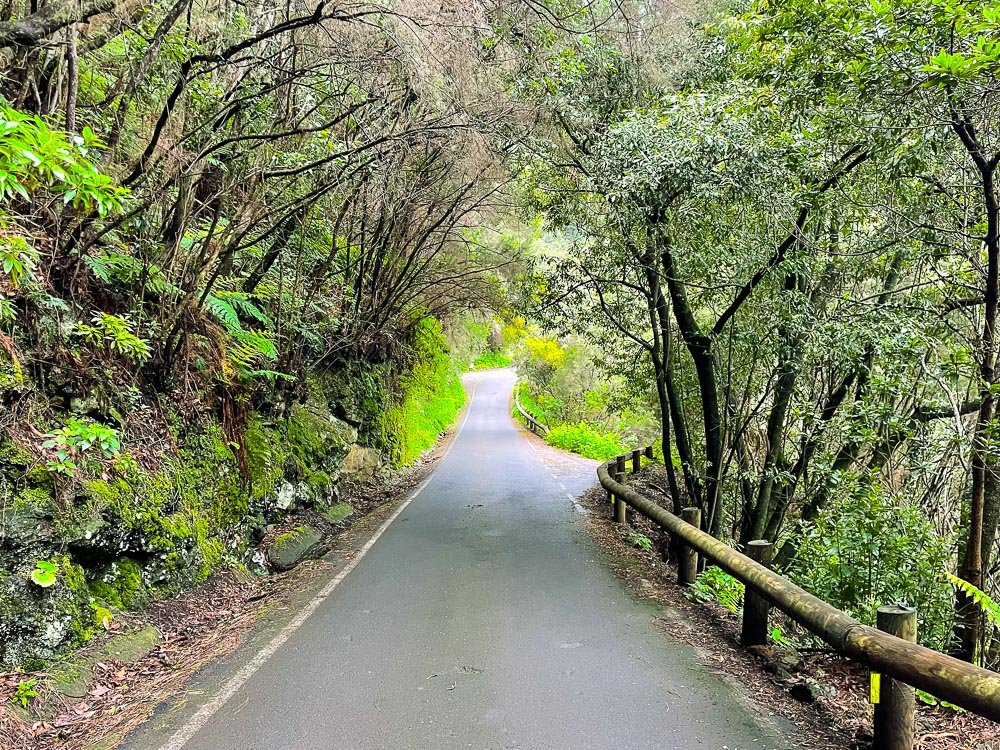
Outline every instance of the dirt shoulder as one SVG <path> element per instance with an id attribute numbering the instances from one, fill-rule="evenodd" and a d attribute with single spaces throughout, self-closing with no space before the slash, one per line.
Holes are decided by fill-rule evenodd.
<path id="1" fill-rule="evenodd" d="M 791 721 L 797 729 L 799 747 L 864 750 L 871 747 L 871 705 L 867 702 L 868 678 L 866 670 L 821 648 L 784 652 L 779 649 L 756 649 L 749 652 L 739 644 L 740 616 L 713 602 L 693 601 L 676 582 L 676 568 L 663 562 L 662 553 L 668 540 L 650 521 L 636 514 L 628 527 L 614 525 L 605 489 L 595 485 L 579 498 L 579 504 L 590 512 L 586 528 L 617 574 L 635 594 L 660 604 L 665 610 L 659 625 L 666 636 L 696 648 L 706 668 L 739 681 L 747 695 L 757 704 Z M 918 704 L 917 729 L 914 747 L 919 750 L 967 750 L 1000 747 L 1000 732 L 997 725 L 981 717 Z M 628 479 L 644 495 L 664 502 L 662 467 L 654 467 Z M 776 619 L 789 633 L 794 632 L 792 624 Z M 638 534 L 652 541 L 647 550 Z"/>
<path id="2" fill-rule="evenodd" d="M 387 482 L 344 489 L 342 499 L 352 505 L 356 513 L 325 541 L 331 550 L 320 559 L 307 560 L 288 572 L 259 577 L 234 569 L 223 570 L 204 583 L 176 597 L 155 602 L 141 612 L 116 614 L 106 633 L 47 670 L 33 673 L 0 673 L 0 747 L 9 750 L 110 750 L 120 745 L 131 731 L 165 708 L 175 710 L 187 703 L 187 692 L 202 675 L 241 648 L 251 649 L 259 634 L 271 632 L 296 615 L 303 605 L 342 569 L 391 514 L 430 475 L 457 431 L 453 427 L 431 453 Z M 22 708 L 16 698 L 26 684 L 34 693 Z M 309 519 L 293 516 L 271 534 Z"/>

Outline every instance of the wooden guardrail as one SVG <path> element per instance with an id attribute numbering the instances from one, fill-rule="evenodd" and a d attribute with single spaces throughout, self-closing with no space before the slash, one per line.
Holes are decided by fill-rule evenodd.
<path id="1" fill-rule="evenodd" d="M 540 422 L 521 405 L 519 398 L 519 386 L 514 390 L 515 400 L 515 406 L 518 412 L 525 421 L 529 429 L 535 434 L 543 437 L 549 432 L 549 428 Z"/>
<path id="2" fill-rule="evenodd" d="M 598 466 L 598 479 L 614 502 L 614 520 L 625 522 L 627 505 L 669 532 L 679 548 L 678 580 L 683 585 L 694 583 L 700 554 L 745 584 L 742 642 L 746 645 L 765 645 L 768 637 L 768 610 L 772 604 L 841 654 L 866 666 L 872 671 L 872 700 L 875 704 L 874 747 L 878 750 L 910 750 L 913 740 L 914 687 L 992 720 L 1000 723 L 1000 673 L 979 667 L 916 644 L 916 611 L 900 606 L 882 607 L 878 612 L 878 628 L 865 625 L 769 569 L 771 543 L 764 540 L 750 542 L 747 556 L 700 530 L 700 509 L 689 508 L 679 517 L 625 485 L 625 455 Z M 641 451 L 632 451 L 633 472 L 639 471 Z M 651 457 L 651 448 L 644 454 Z"/>

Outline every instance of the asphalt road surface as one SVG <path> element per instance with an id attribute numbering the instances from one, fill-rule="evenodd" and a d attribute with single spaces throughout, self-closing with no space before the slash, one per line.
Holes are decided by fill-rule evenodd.
<path id="1" fill-rule="evenodd" d="M 458 750 L 666 750 L 787 748 L 790 743 L 763 721 L 730 684 L 703 667 L 689 648 L 673 643 L 655 628 L 656 609 L 630 595 L 602 561 L 568 496 L 594 483 L 592 468 L 585 465 L 557 479 L 508 416 L 513 372 L 502 370 L 473 374 L 466 383 L 475 392 L 463 426 L 424 490 L 399 515 L 359 564 L 280 647 L 222 704 L 202 711 L 200 721 L 138 734 L 129 747 L 198 750 Z"/>

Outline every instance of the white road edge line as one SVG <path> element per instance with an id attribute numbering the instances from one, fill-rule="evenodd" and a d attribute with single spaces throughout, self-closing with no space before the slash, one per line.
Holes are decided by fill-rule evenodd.
<path id="1" fill-rule="evenodd" d="M 195 713 L 186 724 L 175 732 L 166 743 L 160 746 L 159 750 L 182 750 L 194 736 L 278 650 L 305 622 L 357 566 L 393 522 L 421 493 L 434 477 L 437 467 L 419 486 L 389 517 L 336 576 L 268 643 L 246 664 L 224 684 L 221 690 Z M 459 429 L 441 457 L 442 463 L 457 441 L 472 411 L 477 386 L 474 382 L 467 410 Z"/>

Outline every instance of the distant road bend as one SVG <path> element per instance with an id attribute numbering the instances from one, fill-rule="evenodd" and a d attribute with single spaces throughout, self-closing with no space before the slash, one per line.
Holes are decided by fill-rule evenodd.
<path id="1" fill-rule="evenodd" d="M 206 690 L 202 704 L 171 714 L 132 739 L 131 750 L 458 750 L 664 750 L 788 748 L 789 741 L 757 720 L 757 714 L 726 681 L 708 671 L 689 648 L 674 644 L 655 629 L 658 609 L 632 597 L 602 562 L 569 498 L 594 483 L 593 467 L 582 462 L 557 480 L 509 418 L 509 400 L 515 378 L 509 369 L 472 374 L 466 384 L 475 393 L 460 432 L 424 489 L 400 513 L 358 563 L 285 640 L 231 668 L 235 674 L 219 691 Z"/>

